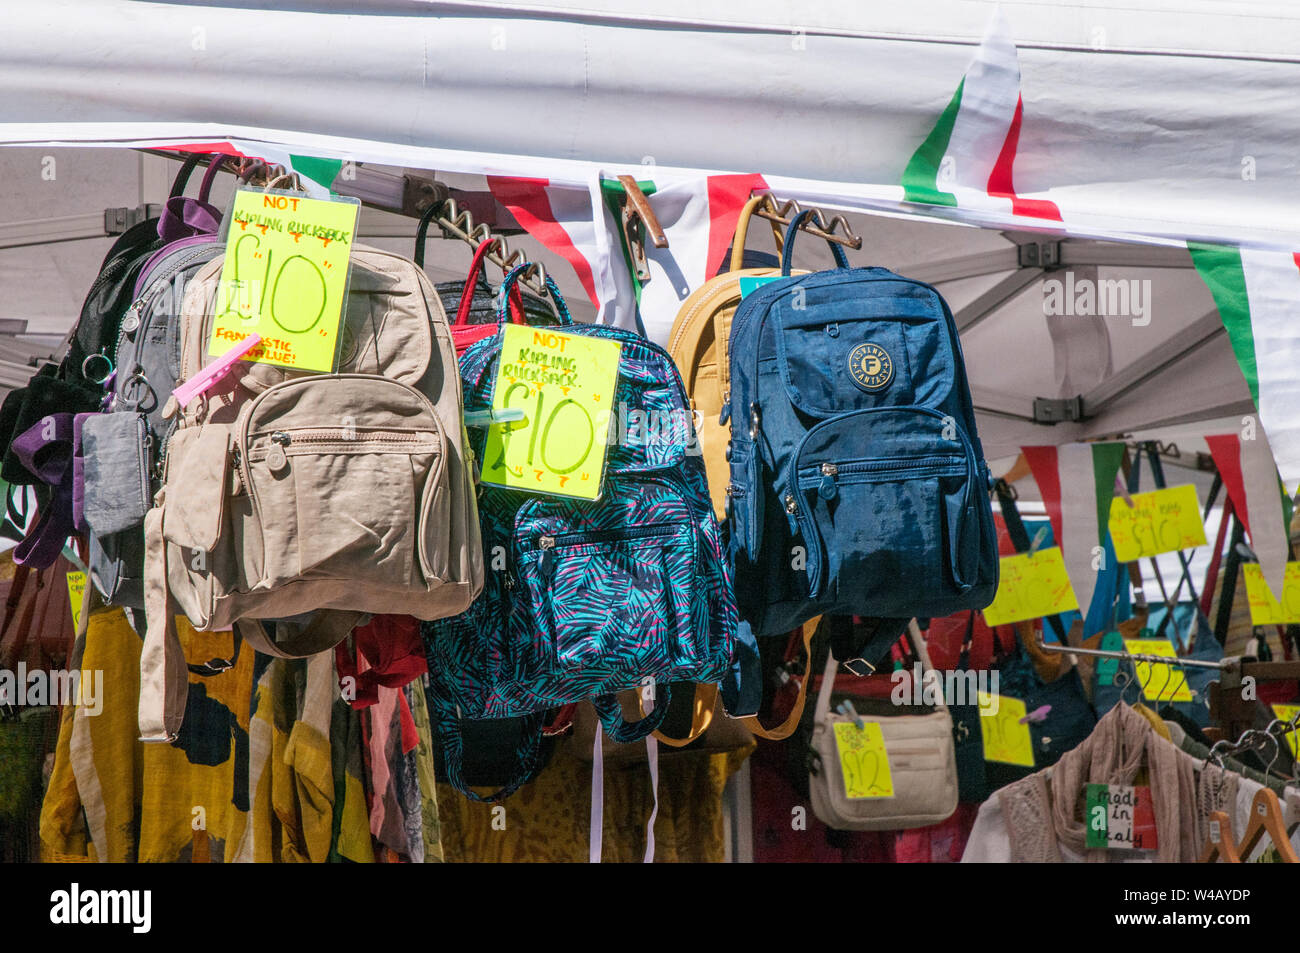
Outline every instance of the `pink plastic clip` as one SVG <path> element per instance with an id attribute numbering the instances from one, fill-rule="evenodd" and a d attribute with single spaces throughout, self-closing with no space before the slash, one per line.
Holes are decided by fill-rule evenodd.
<path id="1" fill-rule="evenodd" d="M 1051 710 L 1052 706 L 1050 704 L 1042 706 L 1027 714 L 1019 720 L 1020 725 L 1032 722 L 1036 723 L 1044 721 Z"/>
<path id="2" fill-rule="evenodd" d="M 235 364 L 261 342 L 260 334 L 252 333 L 199 373 L 174 390 L 173 395 L 180 407 L 185 407 L 191 401 L 229 373 Z"/>

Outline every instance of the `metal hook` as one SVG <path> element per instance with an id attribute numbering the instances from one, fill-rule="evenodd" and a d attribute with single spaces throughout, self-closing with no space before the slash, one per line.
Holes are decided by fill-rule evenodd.
<path id="1" fill-rule="evenodd" d="M 1132 671 L 1126 670 L 1122 668 L 1116 671 L 1112 682 L 1120 684 L 1120 701 L 1127 704 L 1134 704 L 1128 701 L 1127 696 L 1129 688 L 1138 684 L 1136 674 L 1135 663 L 1130 662 L 1130 665 L 1134 667 Z M 1140 701 L 1141 697 L 1141 687 L 1139 689 L 1136 701 Z"/>
<path id="2" fill-rule="evenodd" d="M 1264 730 L 1270 737 L 1274 738 L 1276 745 L 1274 755 L 1265 769 L 1265 774 L 1270 774 L 1281 752 L 1281 744 L 1277 742 L 1277 737 L 1272 733 L 1275 726 L 1284 726 L 1288 724 L 1286 720 L 1278 718 L 1270 722 Z"/>
<path id="3" fill-rule="evenodd" d="M 841 214 L 837 214 L 830 218 L 828 223 L 826 215 L 821 209 L 813 208 L 810 216 L 801 223 L 800 230 L 819 238 L 857 250 L 862 248 L 862 239 L 853 232 L 846 218 Z M 799 202 L 793 199 L 780 202 L 769 192 L 759 192 L 767 201 L 753 213 L 758 216 L 783 226 L 788 226 L 791 220 L 803 210 Z M 837 230 L 842 230 L 843 234 L 836 234 Z"/>
<path id="4" fill-rule="evenodd" d="M 1165 701 L 1164 697 L 1165 689 L 1168 688 L 1173 679 L 1173 666 L 1168 664 L 1158 666 L 1166 672 L 1166 677 L 1159 690 L 1155 695 L 1157 702 Z M 1152 663 L 1149 667 L 1152 680 L 1154 675 L 1157 666 Z M 1170 691 L 1171 699 L 1176 690 Z"/>
<path id="5" fill-rule="evenodd" d="M 1280 752 L 1280 746 L 1276 737 L 1269 732 L 1258 729 L 1248 729 L 1241 737 L 1238 742 L 1238 746 L 1245 745 L 1242 750 L 1253 751 L 1264 742 L 1274 745 L 1274 761 Z M 1259 739 L 1258 743 L 1254 740 L 1248 741 L 1246 739 Z"/>
<path id="6" fill-rule="evenodd" d="M 507 274 L 515 267 L 528 261 L 526 253 L 521 249 L 511 250 L 505 237 L 493 234 L 487 223 L 476 223 L 469 209 L 462 209 L 454 198 L 449 197 L 444 199 L 437 213 L 431 220 L 438 225 L 444 237 L 455 238 L 465 242 L 476 248 L 489 239 L 494 243 L 485 254 L 485 258 L 502 269 L 503 274 Z M 538 297 L 548 302 L 558 317 L 558 310 L 550 295 L 545 267 L 539 263 L 531 263 L 535 267 L 531 271 L 532 277 L 521 275 L 518 283 Z"/>
<path id="7" fill-rule="evenodd" d="M 1224 762 L 1224 752 L 1219 750 L 1222 747 L 1226 749 L 1232 749 L 1232 743 L 1225 740 L 1221 740 L 1213 744 L 1209 750 L 1202 768 L 1208 766 L 1212 759 L 1221 770 L 1226 770 L 1226 766 Z"/>

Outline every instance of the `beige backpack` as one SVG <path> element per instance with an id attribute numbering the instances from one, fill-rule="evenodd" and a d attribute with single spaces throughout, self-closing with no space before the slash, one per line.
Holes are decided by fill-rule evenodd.
<path id="1" fill-rule="evenodd" d="M 368 613 L 394 613 L 430 620 L 463 612 L 483 588 L 483 566 L 475 498 L 463 425 L 460 381 L 446 317 L 435 289 L 422 271 L 401 255 L 354 245 L 338 373 L 316 374 L 242 361 L 226 378 L 185 407 L 166 408 L 181 419 L 165 450 L 164 482 L 146 519 L 146 637 L 141 662 L 140 730 L 144 740 L 169 740 L 180 730 L 187 693 L 187 666 L 171 618 L 178 606 L 198 630 L 236 629 L 256 650 L 284 657 L 304 657 L 333 647 Z M 194 376 L 205 363 L 222 257 L 202 268 L 187 291 L 182 312 L 181 381 Z M 278 619 L 272 637 L 257 620 Z"/>

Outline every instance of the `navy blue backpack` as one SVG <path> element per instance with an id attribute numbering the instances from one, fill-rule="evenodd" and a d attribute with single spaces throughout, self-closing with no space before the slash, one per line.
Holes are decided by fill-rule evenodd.
<path id="1" fill-rule="evenodd" d="M 744 297 L 732 322 L 729 345 L 732 388 L 722 414 L 731 420 L 729 515 L 737 600 L 741 614 L 757 635 L 782 633 L 821 613 L 889 618 L 938 617 L 990 605 L 998 583 L 998 553 L 989 497 L 991 480 L 978 437 L 956 326 L 945 302 L 932 287 L 878 267 L 850 269 L 841 248 L 831 244 L 839 268 L 790 277 L 792 249 L 804 211 L 792 221 L 785 240 L 781 277 Z"/>
<path id="2" fill-rule="evenodd" d="M 673 681 L 720 683 L 732 663 L 737 619 L 730 569 L 709 496 L 702 457 L 691 453 L 693 424 L 683 385 L 668 352 L 639 335 L 612 327 L 573 323 L 553 282 L 547 281 L 566 333 L 617 340 L 622 344 L 618 382 L 611 406 L 682 424 L 652 441 L 609 443 L 602 496 L 594 502 L 540 495 L 480 484 L 478 502 L 486 572 L 483 593 L 463 615 L 424 624 L 430 674 L 428 693 L 449 781 L 474 800 L 500 800 L 531 778 L 541 742 L 544 711 L 590 698 L 608 735 L 616 742 L 636 741 L 656 730 L 668 712 Z M 517 775 L 502 789 L 485 798 L 470 791 L 463 777 L 461 720 L 531 717 L 537 722 L 520 744 Z M 499 333 L 473 344 L 460 358 L 465 411 L 490 409 L 502 341 Z M 644 686 L 649 678 L 657 688 L 653 711 L 637 722 L 626 722 L 614 693 Z M 512 269 L 499 290 L 498 323 L 504 322 L 508 292 L 528 264 Z M 487 432 L 480 427 L 470 433 L 477 460 L 482 460 Z"/>

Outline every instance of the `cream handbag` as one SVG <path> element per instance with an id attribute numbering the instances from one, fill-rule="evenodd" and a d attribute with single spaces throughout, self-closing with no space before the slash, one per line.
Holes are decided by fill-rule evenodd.
<path id="1" fill-rule="evenodd" d="M 891 830 L 921 827 L 945 821 L 955 810 L 959 801 L 952 722 L 946 705 L 926 706 L 923 714 L 902 714 L 922 707 L 896 708 L 887 700 L 862 699 L 858 704 L 871 710 L 857 712 L 862 721 L 880 725 L 893 792 L 892 796 L 848 797 L 834 726 L 838 723 L 853 724 L 853 717 L 829 710 L 838 662 L 829 653 L 814 713 L 811 760 L 810 792 L 814 815 L 831 828 L 841 830 Z M 909 626 L 910 639 L 925 671 L 932 667 L 915 619 Z M 855 786 L 875 787 L 881 772 L 873 762 L 879 755 L 871 755 L 864 761 L 873 776 L 870 786 L 855 778 Z"/>

